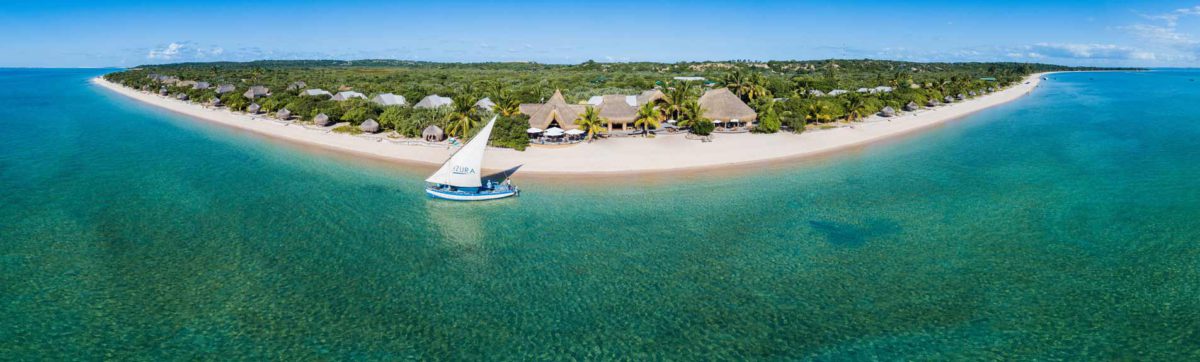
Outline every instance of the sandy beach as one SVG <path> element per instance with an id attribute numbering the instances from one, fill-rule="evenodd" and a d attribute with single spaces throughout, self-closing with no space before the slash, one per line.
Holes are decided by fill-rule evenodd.
<path id="1" fill-rule="evenodd" d="M 524 152 L 500 148 L 490 148 L 484 161 L 486 170 L 497 171 L 518 167 L 521 175 L 548 175 L 571 176 L 692 171 L 733 167 L 814 156 L 851 148 L 901 135 L 947 122 L 987 108 L 1014 100 L 1033 91 L 1045 73 L 1030 76 L 1018 85 L 990 94 L 933 109 L 925 109 L 888 118 L 873 116 L 851 126 L 820 130 L 810 130 L 801 134 L 783 132 L 775 134 L 715 134 L 711 143 L 686 138 L 683 134 L 661 135 L 655 138 L 629 137 L 603 139 L 594 142 L 562 147 L 531 147 Z M 423 145 L 413 140 L 395 141 L 333 133 L 296 124 L 282 124 L 260 115 L 254 116 L 182 101 L 121 86 L 97 77 L 92 80 L 95 84 L 142 102 L 196 118 L 287 141 L 402 163 L 425 165 L 431 167 L 441 164 L 454 150 L 444 145 Z"/>

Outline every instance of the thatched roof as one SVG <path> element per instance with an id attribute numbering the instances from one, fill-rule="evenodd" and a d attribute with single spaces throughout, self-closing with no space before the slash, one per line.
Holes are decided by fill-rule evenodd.
<path id="1" fill-rule="evenodd" d="M 453 99 L 446 97 L 442 97 L 436 94 L 432 94 L 434 95 L 429 95 L 421 99 L 413 108 L 436 108 L 445 106 L 449 106 L 453 104 Z"/>
<path id="2" fill-rule="evenodd" d="M 321 113 L 316 116 L 313 119 L 314 124 L 322 127 L 326 126 L 330 124 L 330 120 L 329 116 L 324 113 Z"/>
<path id="3" fill-rule="evenodd" d="M 556 90 L 552 96 L 546 103 L 529 107 L 530 113 L 525 112 L 526 106 L 522 105 L 522 112 L 530 116 L 529 122 L 532 127 L 545 129 L 549 128 L 552 122 L 557 121 L 561 129 L 572 129 L 576 128 L 574 122 L 585 110 L 587 106 L 579 105 L 571 105 L 566 102 L 560 91 Z"/>
<path id="4" fill-rule="evenodd" d="M 704 110 L 704 117 L 713 120 L 729 121 L 735 119 L 745 122 L 750 122 L 755 120 L 757 116 L 756 112 L 735 95 L 726 88 L 717 88 L 705 92 L 699 99 L 699 104 Z"/>
<path id="5" fill-rule="evenodd" d="M 916 110 L 920 107 L 915 102 L 911 101 L 902 108 L 906 111 L 911 112 Z"/>
<path id="6" fill-rule="evenodd" d="M 640 106 L 644 104 L 661 100 L 665 98 L 665 94 L 661 90 L 657 89 L 653 89 L 644 91 L 640 94 L 636 96 L 636 106 Z"/>
<path id="7" fill-rule="evenodd" d="M 481 99 L 474 104 L 475 107 L 486 110 L 491 110 L 496 104 L 488 97 L 484 97 L 486 98 Z"/>
<path id="8" fill-rule="evenodd" d="M 269 89 L 263 86 L 258 85 L 250 87 L 245 93 L 244 91 L 243 96 L 249 99 L 254 99 L 256 98 L 270 95 Z"/>
<path id="9" fill-rule="evenodd" d="M 440 141 L 446 138 L 442 129 L 435 125 L 431 125 L 427 127 L 422 131 L 423 140 L 432 141 Z"/>
<path id="10" fill-rule="evenodd" d="M 206 82 L 197 82 L 193 85 L 193 89 L 200 90 L 208 89 L 211 87 L 210 83 Z"/>
<path id="11" fill-rule="evenodd" d="M 934 107 L 940 105 L 940 104 L 937 100 L 933 99 L 931 99 L 926 102 L 926 107 Z"/>
<path id="12" fill-rule="evenodd" d="M 256 103 L 252 103 L 247 107 L 246 111 L 252 114 L 257 114 L 261 110 L 261 106 L 260 105 Z"/>
<path id="13" fill-rule="evenodd" d="M 604 95 L 597 111 L 602 118 L 607 119 L 610 123 L 619 124 L 617 123 L 625 124 L 634 122 L 637 116 L 637 108 L 627 103 L 627 97 L 623 95 Z"/>
<path id="14" fill-rule="evenodd" d="M 959 100 L 965 100 L 966 98 L 964 94 L 960 93 L 955 97 Z"/>
<path id="15" fill-rule="evenodd" d="M 896 115 L 896 112 L 892 107 L 888 106 L 882 109 L 878 114 L 884 117 L 892 117 Z"/>
<path id="16" fill-rule="evenodd" d="M 177 99 L 186 101 L 190 98 L 189 97 L 186 93 L 180 93 L 176 95 L 176 97 Z"/>
<path id="17" fill-rule="evenodd" d="M 290 119 L 292 115 L 290 111 L 286 108 L 284 108 L 276 112 L 276 118 L 283 120 L 285 120 Z"/>
<path id="18" fill-rule="evenodd" d="M 954 100 L 953 98 L 949 96 L 945 96 L 943 100 L 944 100 L 945 103 L 950 103 L 954 102 Z"/>
<path id="19" fill-rule="evenodd" d="M 218 94 L 223 94 L 235 91 L 236 87 L 234 85 L 230 84 L 222 84 L 217 87 L 216 92 Z"/>
<path id="20" fill-rule="evenodd" d="M 371 101 L 382 106 L 404 106 L 408 104 L 404 96 L 397 95 L 390 93 L 382 93 L 384 94 L 379 94 L 373 97 Z"/>
<path id="21" fill-rule="evenodd" d="M 372 119 L 368 119 L 362 123 L 359 127 L 359 129 L 365 132 L 371 133 L 375 133 L 380 131 L 380 124 L 376 120 Z"/>
<path id="22" fill-rule="evenodd" d="M 307 87 L 307 86 L 306 82 L 301 81 L 297 81 L 292 83 L 288 86 L 286 90 L 290 91 L 297 90 Z"/>
<path id="23" fill-rule="evenodd" d="M 164 87 L 159 90 L 159 94 L 165 96 L 169 94 L 169 91 Z"/>
<path id="24" fill-rule="evenodd" d="M 223 106 L 223 103 L 221 99 L 216 97 L 214 97 L 211 102 L 213 106 L 217 106 L 218 107 Z"/>
<path id="25" fill-rule="evenodd" d="M 974 91 L 970 91 L 968 92 L 969 96 L 974 97 L 978 95 L 978 93 Z"/>
<path id="26" fill-rule="evenodd" d="M 325 90 L 317 88 L 312 89 L 308 89 L 301 92 L 299 96 L 318 96 L 323 95 L 332 97 L 331 93 Z"/>
<path id="27" fill-rule="evenodd" d="M 849 93 L 849 91 L 842 89 L 834 89 L 827 93 L 828 96 L 838 96 L 844 94 Z"/>
<path id="28" fill-rule="evenodd" d="M 352 91 L 341 91 L 334 95 L 330 100 L 339 101 L 343 101 L 348 100 L 353 98 L 368 99 L 363 93 Z"/>

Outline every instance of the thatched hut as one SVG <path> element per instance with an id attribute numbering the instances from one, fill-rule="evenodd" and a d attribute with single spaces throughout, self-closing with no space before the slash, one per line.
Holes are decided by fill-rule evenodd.
<path id="1" fill-rule="evenodd" d="M 659 101 L 665 99 L 665 94 L 661 90 L 657 89 L 653 89 L 644 91 L 635 97 L 635 106 L 639 107 L 645 104 Z"/>
<path id="2" fill-rule="evenodd" d="M 359 127 L 361 131 L 369 133 L 376 133 L 380 131 L 380 124 L 376 120 L 372 119 L 368 119 L 362 123 Z"/>
<path id="3" fill-rule="evenodd" d="M 178 93 L 175 97 L 179 100 L 185 101 L 189 100 L 189 96 L 185 93 Z"/>
<path id="4" fill-rule="evenodd" d="M 331 122 L 329 116 L 324 113 L 321 113 L 313 118 L 314 125 L 322 127 L 328 126 Z"/>
<path id="5" fill-rule="evenodd" d="M 956 96 L 957 101 L 958 100 L 961 101 L 966 99 L 966 96 L 964 94 L 960 93 Z"/>
<path id="6" fill-rule="evenodd" d="M 374 96 L 371 100 L 371 102 L 378 104 L 381 106 L 407 106 L 406 98 L 400 95 L 396 95 L 391 93 L 384 93 Z"/>
<path id="7" fill-rule="evenodd" d="M 249 88 L 243 95 L 245 97 L 252 100 L 261 97 L 269 96 L 270 92 L 268 88 L 260 85 L 256 85 Z"/>
<path id="8" fill-rule="evenodd" d="M 217 97 L 214 97 L 211 102 L 211 104 L 215 107 L 222 107 L 223 105 L 223 103 L 221 99 Z"/>
<path id="9" fill-rule="evenodd" d="M 608 130 L 611 132 L 617 126 L 623 130 L 627 129 L 632 126 L 637 117 L 637 110 L 634 105 L 629 103 L 628 97 L 624 95 L 606 95 L 602 97 L 601 102 L 597 110 L 600 116 L 608 121 Z M 636 103 L 636 97 L 633 102 Z"/>
<path id="10" fill-rule="evenodd" d="M 230 84 L 222 84 L 217 87 L 216 92 L 218 94 L 223 94 L 235 91 L 236 87 L 234 85 Z"/>
<path id="11" fill-rule="evenodd" d="M 368 98 L 362 93 L 353 91 L 341 91 L 334 95 L 330 100 L 337 101 L 343 101 L 348 100 L 353 98 L 366 99 Z"/>
<path id="12" fill-rule="evenodd" d="M 284 108 L 276 112 L 276 118 L 280 119 L 281 120 L 286 120 L 290 119 L 292 115 L 290 111 L 286 108 Z"/>
<path id="13" fill-rule="evenodd" d="M 261 111 L 261 107 L 260 105 L 256 103 L 252 103 L 246 108 L 246 112 L 250 113 L 251 114 L 257 114 Z"/>
<path id="14" fill-rule="evenodd" d="M 841 89 L 834 89 L 827 93 L 828 96 L 838 96 L 840 95 L 849 93 L 849 91 Z"/>
<path id="15" fill-rule="evenodd" d="M 811 89 L 807 91 L 808 95 L 816 97 L 822 97 L 826 96 L 826 93 L 820 90 L 815 89 Z"/>
<path id="16" fill-rule="evenodd" d="M 587 108 L 583 105 L 573 105 L 566 102 L 560 91 L 556 90 L 549 100 L 543 104 L 520 104 L 520 112 L 530 116 L 529 122 L 531 127 L 543 129 L 548 129 L 553 127 L 557 127 L 565 130 L 577 128 L 574 122 Z"/>
<path id="17" fill-rule="evenodd" d="M 909 112 L 915 111 L 919 109 L 919 105 L 913 101 L 908 102 L 903 108 L 904 111 Z"/>
<path id="18" fill-rule="evenodd" d="M 288 91 L 293 91 L 305 88 L 307 86 L 306 82 L 302 81 L 297 81 L 292 83 L 285 89 Z"/>
<path id="19" fill-rule="evenodd" d="M 932 108 L 940 105 L 940 104 L 937 100 L 933 99 L 929 99 L 925 104 L 926 107 Z"/>
<path id="20" fill-rule="evenodd" d="M 477 101 L 474 105 L 474 107 L 484 110 L 492 110 L 496 105 L 488 96 Z"/>
<path id="21" fill-rule="evenodd" d="M 943 100 L 946 104 L 953 103 L 955 99 L 949 96 L 945 96 Z"/>
<path id="22" fill-rule="evenodd" d="M 442 129 L 435 125 L 431 125 L 422 130 L 422 135 L 424 140 L 430 142 L 439 142 L 445 139 L 445 135 Z"/>
<path id="23" fill-rule="evenodd" d="M 705 92 L 699 99 L 699 104 L 704 110 L 704 117 L 714 121 L 721 121 L 725 123 L 732 122 L 745 122 L 748 124 L 756 120 L 757 116 L 756 112 L 740 99 L 726 88 L 717 88 Z"/>
<path id="24" fill-rule="evenodd" d="M 968 94 L 970 97 L 974 97 L 978 96 L 978 93 L 974 91 L 969 91 Z"/>
<path id="25" fill-rule="evenodd" d="M 434 95 L 429 95 L 420 100 L 413 108 L 419 108 L 432 109 L 447 106 L 451 106 L 453 103 L 453 99 L 446 97 L 442 97 L 436 94 L 432 94 Z"/>
<path id="26" fill-rule="evenodd" d="M 159 93 L 161 96 L 165 96 L 169 95 L 169 91 L 165 88 L 167 87 L 162 87 L 164 88 L 160 88 Z"/>
<path id="27" fill-rule="evenodd" d="M 198 90 L 203 90 L 208 89 L 211 87 L 210 83 L 206 82 L 197 82 L 193 85 L 193 89 Z"/>
<path id="28" fill-rule="evenodd" d="M 891 107 L 889 106 L 885 106 L 878 114 L 883 117 L 892 117 L 896 115 L 896 111 Z"/>

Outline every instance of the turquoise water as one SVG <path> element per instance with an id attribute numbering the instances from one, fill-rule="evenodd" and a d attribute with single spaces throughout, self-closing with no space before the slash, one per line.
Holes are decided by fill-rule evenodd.
<path id="1" fill-rule="evenodd" d="M 631 177 L 624 183 L 518 180 L 526 191 L 519 199 L 477 204 L 429 201 L 420 190 L 424 170 L 408 170 L 307 151 L 136 104 L 87 83 L 99 70 L 0 70 L 0 355 L 15 359 L 188 359 L 198 357 L 261 359 L 702 359 L 1196 359 L 1200 357 L 1200 130 L 1198 71 L 1056 74 L 1033 95 L 925 133 L 822 159 L 729 176 Z"/>

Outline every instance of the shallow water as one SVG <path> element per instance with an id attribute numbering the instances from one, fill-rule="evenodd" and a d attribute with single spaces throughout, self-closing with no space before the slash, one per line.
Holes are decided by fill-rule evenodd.
<path id="1" fill-rule="evenodd" d="M 675 184 L 657 177 L 631 177 L 619 184 L 528 180 L 519 199 L 476 204 L 430 201 L 420 190 L 423 173 L 310 152 L 137 104 L 87 83 L 103 70 L 8 70 L 0 70 L 0 336 L 0 353 L 8 358 L 171 359 L 206 356 L 255 359 L 393 359 L 407 357 L 454 359 L 638 358 L 989 359 L 993 358 L 1200 359 L 1200 116 L 1193 109 L 1200 102 L 1199 71 L 1055 74 L 1033 95 L 917 135 L 830 157 L 736 175 L 690 176 Z"/>

